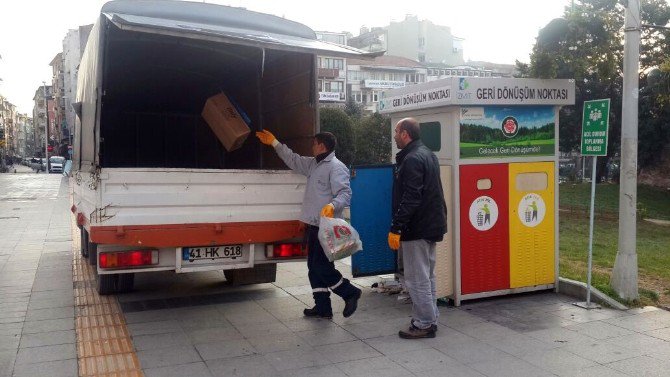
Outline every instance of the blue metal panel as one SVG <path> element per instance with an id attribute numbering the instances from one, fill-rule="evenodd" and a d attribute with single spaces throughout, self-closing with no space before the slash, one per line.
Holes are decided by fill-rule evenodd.
<path id="1" fill-rule="evenodd" d="M 396 254 L 388 247 L 387 238 L 391 220 L 393 169 L 392 165 L 356 167 L 352 170 L 351 186 L 353 191 L 351 205 L 351 222 L 353 226 L 360 234 L 363 244 L 363 250 L 352 256 L 352 273 L 354 277 L 392 273 L 396 272 L 397 263 Z"/>

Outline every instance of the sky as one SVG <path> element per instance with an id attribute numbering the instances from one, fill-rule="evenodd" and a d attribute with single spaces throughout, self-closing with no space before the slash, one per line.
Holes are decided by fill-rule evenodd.
<path id="1" fill-rule="evenodd" d="M 453 35 L 465 39 L 463 44 L 465 60 L 482 61 L 513 64 L 516 60 L 527 62 L 538 31 L 554 18 L 561 17 L 570 0 L 439 0 L 390 1 L 352 0 L 314 1 L 293 0 L 206 0 L 206 2 L 241 7 L 260 12 L 272 14 L 299 22 L 319 31 L 348 31 L 357 36 L 362 25 L 370 27 L 387 25 L 392 21 L 402 21 L 408 13 L 431 21 L 435 24 L 451 27 Z M 52 73 L 49 64 L 58 52 L 62 52 L 62 42 L 68 30 L 83 25 L 94 23 L 105 0 L 2 0 L 0 11 L 0 93 L 19 108 L 19 112 L 32 114 L 34 93 L 44 80 L 50 85 Z"/>

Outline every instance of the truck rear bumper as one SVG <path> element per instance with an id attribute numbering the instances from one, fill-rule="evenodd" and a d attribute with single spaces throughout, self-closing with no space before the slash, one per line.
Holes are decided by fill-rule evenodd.
<path id="1" fill-rule="evenodd" d="M 286 221 L 223 223 L 177 224 L 151 225 L 108 226 L 90 226 L 90 240 L 95 243 L 100 244 L 118 245 L 138 247 L 153 247 L 157 248 L 172 247 L 218 245 L 260 243 L 269 243 L 284 240 L 300 238 L 304 235 L 301 222 L 296 220 Z"/>

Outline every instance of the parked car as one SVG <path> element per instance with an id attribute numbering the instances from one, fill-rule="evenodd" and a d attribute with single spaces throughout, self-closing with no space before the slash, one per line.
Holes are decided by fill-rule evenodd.
<path id="1" fill-rule="evenodd" d="M 58 156 L 53 156 L 49 158 L 49 173 L 62 173 L 66 160 L 64 157 Z"/>
<path id="2" fill-rule="evenodd" d="M 41 171 L 45 171 L 46 167 L 46 159 L 42 158 L 31 158 L 30 161 L 30 165 L 31 169 L 35 170 L 36 173 L 39 173 Z"/>

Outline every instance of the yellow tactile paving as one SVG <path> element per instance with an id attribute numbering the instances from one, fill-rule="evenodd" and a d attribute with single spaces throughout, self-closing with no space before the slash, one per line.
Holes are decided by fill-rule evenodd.
<path id="1" fill-rule="evenodd" d="M 105 377 L 140 377 L 144 376 L 123 316 L 116 297 L 112 296 L 99 296 L 95 288 L 95 277 L 94 270 L 80 254 L 79 231 L 73 221 L 73 275 L 75 303 L 75 325 L 77 337 L 77 349 L 79 372 L 79 376 L 84 377 L 92 376 Z"/>
<path id="2" fill-rule="evenodd" d="M 139 362 L 135 353 L 125 353 L 123 354 L 118 354 L 80 358 L 79 361 L 79 372 L 80 376 L 106 376 L 112 373 L 115 373 L 119 376 L 138 375 L 142 376 L 144 374 L 119 374 L 122 372 L 128 372 L 141 373 Z"/>

